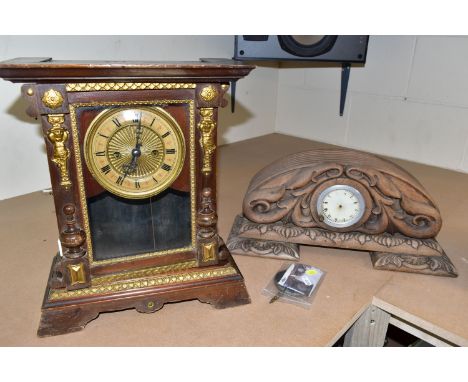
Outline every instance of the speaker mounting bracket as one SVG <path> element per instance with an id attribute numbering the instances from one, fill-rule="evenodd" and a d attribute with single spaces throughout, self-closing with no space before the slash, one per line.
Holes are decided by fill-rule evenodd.
<path id="1" fill-rule="evenodd" d="M 340 103 L 340 108 L 339 112 L 340 116 L 343 116 L 346 98 L 349 79 L 350 73 L 351 64 L 349 63 L 342 63 L 341 76 L 341 82 Z"/>

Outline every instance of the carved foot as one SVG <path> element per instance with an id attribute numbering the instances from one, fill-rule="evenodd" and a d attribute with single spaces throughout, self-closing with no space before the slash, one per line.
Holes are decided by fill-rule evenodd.
<path id="1" fill-rule="evenodd" d="M 396 253 L 370 252 L 372 262 L 375 269 L 417 273 L 439 276 L 456 277 L 458 276 L 457 272 L 453 264 L 443 251 L 441 255 L 426 256 L 422 255 L 416 255 Z"/>
<path id="2" fill-rule="evenodd" d="M 66 308 L 58 310 L 56 309 L 52 310 L 46 309 L 42 311 L 41 319 L 37 333 L 38 337 L 44 337 L 70 333 L 82 330 L 86 325 L 88 323 L 98 317 L 99 311 L 87 308 L 86 309 L 76 308 Z"/>
<path id="3" fill-rule="evenodd" d="M 206 293 L 202 296 L 199 296 L 198 299 L 200 302 L 207 303 L 211 304 L 214 308 L 218 309 L 222 309 L 241 305 L 250 304 L 251 301 L 243 281 L 241 282 L 234 282 L 230 284 L 223 286 L 223 288 L 218 288 L 211 293 Z"/>
<path id="4" fill-rule="evenodd" d="M 232 229 L 227 242 L 227 247 L 232 253 L 244 255 L 251 255 L 271 258 L 293 260 L 299 260 L 300 256 L 298 244 L 278 241 L 263 240 L 241 237 L 239 235 L 239 230 L 243 223 L 248 222 L 242 215 L 237 215 L 234 221 Z"/>

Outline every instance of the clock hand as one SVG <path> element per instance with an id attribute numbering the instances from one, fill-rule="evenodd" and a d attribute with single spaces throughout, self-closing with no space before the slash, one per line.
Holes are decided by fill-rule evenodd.
<path id="1" fill-rule="evenodd" d="M 129 174 L 131 174 L 135 172 L 138 165 L 137 164 L 137 160 L 141 153 L 139 150 L 140 149 L 133 149 L 132 152 L 132 158 L 131 162 L 123 165 L 122 167 L 124 170 L 124 178 Z"/>
<path id="2" fill-rule="evenodd" d="M 136 131 L 136 144 L 135 148 L 133 148 L 131 152 L 132 156 L 131 162 L 122 166 L 124 170 L 124 178 L 129 174 L 131 174 L 135 172 L 137 167 L 137 160 L 141 155 L 141 151 L 140 149 L 142 145 L 141 140 L 142 129 L 141 126 L 141 120 L 142 114 L 140 113 L 139 119 Z"/>
<path id="3" fill-rule="evenodd" d="M 141 141 L 141 136 L 142 132 L 141 123 L 142 113 L 140 113 L 140 115 L 136 131 L 136 144 L 135 149 L 139 150 L 142 144 Z"/>

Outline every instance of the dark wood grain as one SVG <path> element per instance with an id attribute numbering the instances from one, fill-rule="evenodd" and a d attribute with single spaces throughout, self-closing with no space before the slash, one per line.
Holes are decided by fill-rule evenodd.
<path id="1" fill-rule="evenodd" d="M 185 81 L 204 82 L 208 83 L 235 80 L 245 76 L 255 67 L 230 60 L 219 60 L 211 62 L 135 62 L 123 61 L 119 62 L 111 61 L 63 61 L 45 58 L 32 60 L 16 59 L 0 62 L 0 77 L 16 82 L 52 83 L 63 81 L 78 81 L 91 82 L 101 79 L 105 81 L 111 79 L 120 81 L 137 78 L 152 81 L 164 80 L 170 78 L 175 82 Z"/>
<path id="2" fill-rule="evenodd" d="M 242 277 L 217 231 L 216 174 L 216 135 L 218 108 L 226 106 L 227 102 L 223 97 L 227 90 L 227 84 L 248 74 L 255 67 L 232 61 L 216 60 L 209 62 L 179 62 L 173 63 L 149 62 L 65 61 L 56 61 L 49 58 L 22 58 L 0 62 L 0 77 L 12 82 L 27 82 L 22 88 L 22 93 L 28 104 L 27 114 L 41 120 L 44 133 L 57 218 L 58 230 L 65 254 L 54 258 L 44 301 L 38 336 L 62 334 L 79 330 L 102 312 L 133 308 L 141 312 L 152 312 L 161 308 L 165 303 L 195 299 L 212 304 L 217 309 L 250 302 Z M 104 191 L 87 168 L 84 153 L 84 138 L 92 120 L 105 108 L 126 102 L 151 104 L 156 103 L 174 118 L 182 129 L 186 149 L 184 166 L 178 177 L 170 186 L 175 192 L 191 193 L 194 180 L 193 209 L 193 250 L 181 249 L 166 253 L 147 253 L 142 257 L 130 256 L 114 261 L 112 253 L 106 254 L 112 261 L 100 262 L 87 255 L 88 242 L 92 236 L 83 206 L 91 198 L 101 195 Z M 95 88 L 78 91 L 67 90 L 67 84 L 78 83 L 147 83 L 192 84 L 186 87 L 180 85 L 147 89 L 137 85 L 127 90 L 100 90 Z M 201 134 L 199 126 L 203 115 L 209 109 L 211 118 L 208 125 L 213 131 Z M 194 277 L 176 271 L 189 263 L 192 270 L 205 270 Z M 147 272 L 157 272 L 159 283 L 147 284 L 149 279 L 143 275 Z M 76 116 L 77 142 L 73 135 L 70 104 Z M 80 298 L 49 297 L 54 294 L 65 297 L 68 293 L 87 294 Z M 50 134 L 56 120 L 54 132 L 60 131 L 64 138 L 60 141 Z M 110 280 L 129 277 L 122 288 Z M 46 94 L 59 94 L 59 102 L 47 101 Z M 191 120 L 194 131 L 194 149 L 190 148 Z M 157 224 L 177 224 L 177 219 L 166 223 L 161 218 Z M 79 172 L 83 174 L 84 186 L 80 188 Z M 193 182 L 191 178 L 191 164 L 193 160 L 194 166 Z M 194 107 L 192 116 L 189 107 L 189 101 Z M 202 170 L 203 165 L 208 166 L 211 171 Z"/>

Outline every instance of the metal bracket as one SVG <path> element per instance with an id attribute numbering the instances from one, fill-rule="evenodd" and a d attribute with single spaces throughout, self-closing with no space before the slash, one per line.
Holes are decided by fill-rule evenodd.
<path id="1" fill-rule="evenodd" d="M 234 80 L 230 82 L 231 94 L 231 112 L 234 113 L 235 111 L 235 100 L 236 86 L 237 82 L 238 81 Z"/>
<path id="2" fill-rule="evenodd" d="M 346 98 L 349 79 L 350 73 L 351 64 L 349 63 L 342 63 L 341 78 L 341 83 L 340 104 L 340 116 L 343 116 Z"/>

